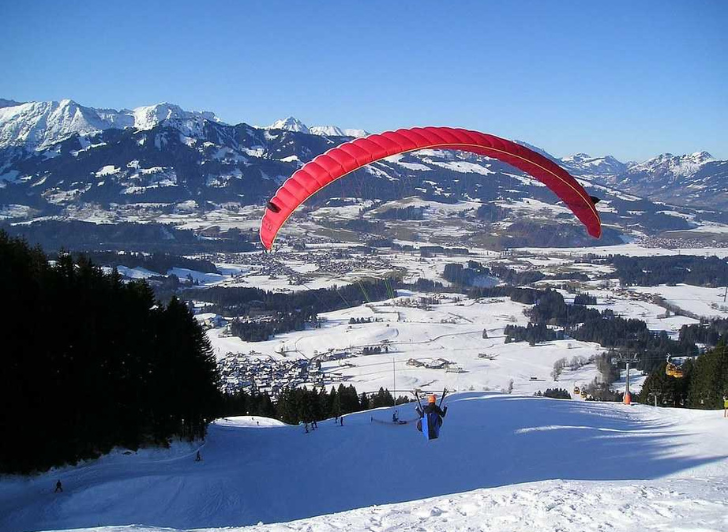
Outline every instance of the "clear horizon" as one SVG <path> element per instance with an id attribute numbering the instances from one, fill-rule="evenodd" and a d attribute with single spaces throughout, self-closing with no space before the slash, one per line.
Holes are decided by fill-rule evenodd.
<path id="1" fill-rule="evenodd" d="M 267 1 L 194 3 L 190 1 L 149 3 L 134 1 L 119 5 L 44 1 L 0 6 L 0 15 L 6 22 L 6 37 L 0 45 L 5 74 L 0 80 L 0 97 L 20 101 L 72 100 L 89 107 L 122 109 L 170 101 L 187 110 L 212 111 L 224 122 L 265 126 L 290 115 L 309 125 L 332 125 L 375 132 L 418 125 L 448 125 L 473 129 L 528 142 L 560 157 L 584 151 L 592 156 L 612 155 L 622 161 L 642 161 L 664 153 L 687 154 L 706 150 L 719 159 L 728 159 L 728 71 L 727 2 L 710 0 L 694 3 L 650 0 L 636 4 L 621 0 L 604 4 L 570 1 L 502 3 L 461 1 L 443 5 L 430 0 L 421 2 L 316 3 Z"/>

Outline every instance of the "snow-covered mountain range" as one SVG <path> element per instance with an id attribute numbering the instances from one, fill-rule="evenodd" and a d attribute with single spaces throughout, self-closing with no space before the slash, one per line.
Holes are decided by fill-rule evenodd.
<path id="1" fill-rule="evenodd" d="M 638 195 L 648 196 L 654 199 L 684 205 L 705 206 L 723 209 L 728 208 L 728 161 L 717 160 L 705 151 L 678 156 L 667 153 L 641 163 L 630 164 L 623 172 L 612 174 L 603 174 L 597 179 L 605 184 L 627 190 Z"/>
<path id="2" fill-rule="evenodd" d="M 21 146 L 27 149 L 41 150 L 75 135 L 83 137 L 91 136 L 105 130 L 131 128 L 139 130 L 148 130 L 165 121 L 174 120 L 197 124 L 204 120 L 220 122 L 212 112 L 194 112 L 184 111 L 177 105 L 164 103 L 136 108 L 132 110 L 97 109 L 83 106 L 71 100 L 66 99 L 59 102 L 34 102 L 0 107 L 0 149 L 15 146 Z M 5 100 L 1 102 L 18 103 Z"/>
<path id="3" fill-rule="evenodd" d="M 278 129 L 316 135 L 334 137 L 362 137 L 370 134 L 363 129 L 342 129 L 337 126 L 314 126 L 309 128 L 299 120 L 293 117 L 279 120 L 273 123 L 268 129 Z"/>
<path id="4" fill-rule="evenodd" d="M 598 177 L 620 175 L 629 168 L 629 164 L 623 163 L 613 157 L 608 155 L 603 157 L 592 157 L 583 153 L 578 153 L 573 155 L 561 158 L 560 162 L 574 174 L 586 176 L 588 175 Z"/>
<path id="5" fill-rule="evenodd" d="M 106 208 L 126 204 L 154 204 L 162 207 L 193 203 L 203 210 L 231 202 L 241 205 L 263 205 L 281 183 L 306 161 L 352 137 L 364 136 L 367 132 L 330 126 L 309 127 L 291 116 L 266 127 L 226 124 L 210 112 L 190 112 L 168 103 L 121 111 L 86 107 L 72 101 L 18 103 L 3 99 L 0 109 L 0 219 L 16 220 L 68 213 L 88 204 Z M 622 163 L 611 156 L 594 157 L 581 153 L 560 159 L 533 147 L 563 165 L 601 199 L 604 223 L 624 227 L 639 227 L 646 232 L 689 229 L 696 214 L 691 211 L 654 217 L 666 207 L 644 200 L 635 208 L 636 194 L 667 203 L 710 206 L 721 211 L 728 210 L 728 162 L 715 160 L 705 153 L 677 157 L 667 154 L 643 163 Z M 497 160 L 458 152 L 426 150 L 391 157 L 358 171 L 312 199 L 314 207 L 336 196 L 381 201 L 417 196 L 425 200 L 449 203 L 467 201 L 495 204 L 533 200 L 553 205 L 555 198 L 544 187 Z M 510 219 L 500 206 L 477 214 L 492 223 Z"/>

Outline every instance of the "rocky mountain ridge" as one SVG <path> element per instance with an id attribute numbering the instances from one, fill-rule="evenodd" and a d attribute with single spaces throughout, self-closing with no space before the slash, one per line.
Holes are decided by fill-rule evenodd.
<path id="1" fill-rule="evenodd" d="M 67 99 L 62 102 L 29 103 L 0 109 L 0 128 L 5 142 L 0 150 L 0 220 L 21 221 L 50 216 L 77 219 L 90 209 L 117 212 L 116 219 L 127 220 L 125 213 L 131 208 L 167 212 L 204 212 L 229 206 L 264 205 L 284 179 L 311 158 L 347 140 L 347 131 L 332 126 L 311 128 L 291 117 L 268 128 L 226 124 L 210 113 L 187 112 L 170 103 L 124 111 L 85 108 Z M 414 197 L 443 204 L 472 203 L 470 216 L 513 231 L 519 214 L 529 213 L 528 223 L 557 223 L 579 228 L 545 187 L 500 161 L 465 153 L 440 150 L 426 150 L 390 157 L 355 172 L 310 199 L 310 209 L 325 207 L 338 198 L 354 198 L 379 204 Z M 651 235 L 660 231 L 689 229 L 698 215 L 721 221 L 720 215 L 687 210 L 665 215 L 666 207 L 622 192 L 629 187 L 616 180 L 622 163 L 611 157 L 594 158 L 582 153 L 559 160 L 595 195 L 603 199 L 600 207 L 605 225 L 614 228 L 611 238 L 627 228 Z M 689 160 L 698 173 L 722 163 L 702 154 Z M 670 171 L 682 167 L 662 160 Z M 360 230 L 374 229 L 373 224 L 363 224 Z M 627 166 L 627 172 L 640 165 Z"/>

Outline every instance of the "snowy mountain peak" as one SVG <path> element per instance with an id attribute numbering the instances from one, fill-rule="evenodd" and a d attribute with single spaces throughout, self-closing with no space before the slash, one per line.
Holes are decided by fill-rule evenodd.
<path id="1" fill-rule="evenodd" d="M 348 136 L 358 138 L 365 137 L 371 134 L 365 130 L 361 129 L 344 129 L 343 131 L 346 136 Z"/>
<path id="2" fill-rule="evenodd" d="M 133 117 L 133 127 L 143 130 L 150 129 L 167 120 L 196 120 L 203 119 L 217 122 L 219 120 L 212 112 L 191 112 L 185 111 L 177 105 L 164 102 L 156 105 L 138 107 L 131 111 L 122 111 L 121 114 L 131 114 Z"/>
<path id="3" fill-rule="evenodd" d="M 585 153 L 580 152 L 576 154 L 569 156 L 564 157 L 562 160 L 568 162 L 582 162 L 593 159 L 591 156 Z"/>
<path id="4" fill-rule="evenodd" d="M 686 156 L 695 161 L 701 163 L 714 161 L 715 159 L 711 154 L 705 151 L 695 152 L 687 156 Z"/>
<path id="5" fill-rule="evenodd" d="M 515 139 L 512 141 L 520 145 L 525 147 L 540 154 L 549 159 L 556 161 L 557 159 L 553 156 L 544 150 L 527 142 Z"/>
<path id="6" fill-rule="evenodd" d="M 670 153 L 662 154 L 643 163 L 635 165 L 630 168 L 630 172 L 650 172 L 660 176 L 671 176 L 672 178 L 688 176 L 692 175 L 699 170 L 702 166 L 715 160 L 708 152 L 703 151 L 690 154 L 677 156 Z"/>
<path id="7" fill-rule="evenodd" d="M 290 117 L 274 122 L 268 129 L 279 129 L 291 131 L 295 132 L 299 132 L 308 134 L 310 131 L 308 127 L 296 118 L 289 116 Z"/>
<path id="8" fill-rule="evenodd" d="M 585 153 L 578 153 L 573 155 L 564 157 L 560 161 L 569 171 L 577 175 L 584 176 L 613 176 L 622 173 L 627 169 L 627 165 L 619 161 L 614 157 L 609 155 L 602 157 L 593 157 Z"/>
<path id="9" fill-rule="evenodd" d="M 308 129 L 311 134 L 323 136 L 345 136 L 345 132 L 336 126 L 315 126 Z"/>
<path id="10" fill-rule="evenodd" d="M 74 134 L 91 135 L 109 127 L 106 122 L 99 116 L 94 109 L 84 107 L 69 99 L 58 101 L 43 102 L 33 102 L 7 107 L 0 108 L 0 148 L 15 145 L 24 145 L 30 148 L 41 149 L 49 145 L 69 137 Z"/>
<path id="11" fill-rule="evenodd" d="M 364 137 L 369 135 L 369 133 L 362 129 L 342 129 L 336 126 L 315 126 L 308 129 L 311 134 L 323 136 L 343 136 L 359 138 Z"/>

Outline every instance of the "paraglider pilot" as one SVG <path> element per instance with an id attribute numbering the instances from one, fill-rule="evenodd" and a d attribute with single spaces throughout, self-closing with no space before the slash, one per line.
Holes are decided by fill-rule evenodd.
<path id="1" fill-rule="evenodd" d="M 432 394 L 428 396 L 428 404 L 423 409 L 417 408 L 417 411 L 421 418 L 418 422 L 417 425 L 418 430 L 423 431 L 427 430 L 426 435 L 428 439 L 434 439 L 438 438 L 440 429 L 447 411 L 447 406 L 443 410 L 436 404 L 436 395 Z"/>

